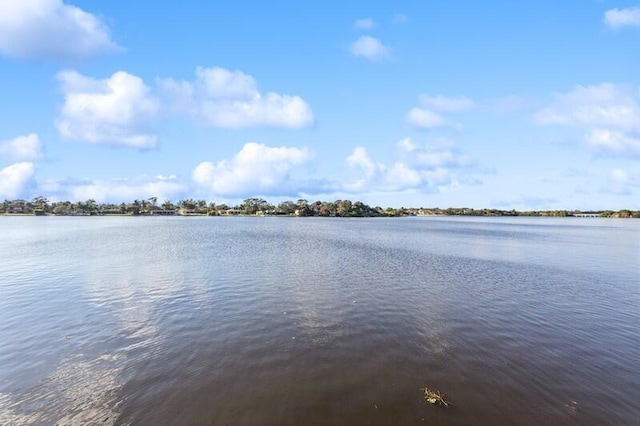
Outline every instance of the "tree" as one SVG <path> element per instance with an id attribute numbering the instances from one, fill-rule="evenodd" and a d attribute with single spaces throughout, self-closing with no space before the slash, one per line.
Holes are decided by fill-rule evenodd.
<path id="1" fill-rule="evenodd" d="M 289 215 L 294 213 L 296 209 L 296 204 L 291 201 L 282 201 L 277 207 L 277 208 L 280 212 L 285 214 L 289 214 Z"/>
<path id="2" fill-rule="evenodd" d="M 175 210 L 175 206 L 171 201 L 167 200 L 165 200 L 162 205 L 162 209 L 167 210 Z"/>
<path id="3" fill-rule="evenodd" d="M 618 217 L 621 218 L 628 218 L 632 217 L 632 213 L 631 211 L 626 209 L 623 209 L 618 212 Z"/>
<path id="4" fill-rule="evenodd" d="M 157 197 L 153 196 L 155 197 L 151 197 L 147 200 L 149 201 L 151 205 L 151 209 L 155 210 L 157 207 Z"/>
<path id="5" fill-rule="evenodd" d="M 336 215 L 342 217 L 348 217 L 350 214 L 352 206 L 352 204 L 350 200 L 338 200 L 335 202 L 336 210 Z"/>
<path id="6" fill-rule="evenodd" d="M 308 200 L 304 199 L 298 199 L 297 204 L 297 208 L 295 212 L 297 216 L 308 216 L 312 215 L 312 211 L 309 207 L 308 202 Z"/>
<path id="7" fill-rule="evenodd" d="M 178 206 L 182 208 L 191 210 L 195 209 L 197 205 L 197 201 L 191 198 L 186 200 L 182 200 L 178 202 Z"/>
<path id="8" fill-rule="evenodd" d="M 318 212 L 320 216 L 335 216 L 336 212 L 336 208 L 334 204 L 335 203 L 325 202 L 321 203 L 321 204 Z"/>
<path id="9" fill-rule="evenodd" d="M 45 212 L 48 212 L 50 208 L 48 199 L 42 196 L 39 196 L 34 198 L 32 202 L 35 209 L 38 210 Z"/>
<path id="10" fill-rule="evenodd" d="M 263 211 L 268 204 L 265 199 L 259 198 L 248 198 L 241 204 L 240 209 L 244 211 L 245 214 L 255 214 L 259 211 Z"/>
<path id="11" fill-rule="evenodd" d="M 127 213 L 134 215 L 139 215 L 141 206 L 140 201 L 136 199 L 130 204 L 126 206 L 126 209 Z"/>
<path id="12" fill-rule="evenodd" d="M 93 199 L 88 199 L 84 205 L 85 209 L 86 212 L 90 215 L 95 215 L 97 210 L 96 201 Z"/>

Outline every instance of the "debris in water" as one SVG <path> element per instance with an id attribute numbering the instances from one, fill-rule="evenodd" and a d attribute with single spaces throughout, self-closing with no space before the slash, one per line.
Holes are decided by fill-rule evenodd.
<path id="1" fill-rule="evenodd" d="M 434 391 L 429 389 L 425 387 L 426 388 L 419 388 L 424 391 L 425 400 L 431 404 L 436 404 L 448 406 L 452 403 L 444 399 L 444 394 L 438 391 Z"/>
<path id="2" fill-rule="evenodd" d="M 577 412 L 579 404 L 576 401 L 572 400 L 569 404 L 565 404 L 565 405 L 569 410 L 573 412 Z"/>

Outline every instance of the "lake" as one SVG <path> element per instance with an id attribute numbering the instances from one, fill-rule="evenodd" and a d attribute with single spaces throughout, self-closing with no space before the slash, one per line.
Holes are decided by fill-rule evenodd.
<path id="1" fill-rule="evenodd" d="M 373 219 L 236 217 L 0 217 L 3 256 L 0 265 L 0 425 L 155 424 L 214 425 L 356 425 L 423 424 L 439 425 L 640 424 L 640 220 L 569 218 L 480 218 L 426 217 Z M 442 392 L 451 406 L 432 405 L 425 401 L 423 387 Z"/>

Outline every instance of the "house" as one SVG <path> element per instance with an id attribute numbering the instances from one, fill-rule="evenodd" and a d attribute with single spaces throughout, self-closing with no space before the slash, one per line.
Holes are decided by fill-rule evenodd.
<path id="1" fill-rule="evenodd" d="M 156 209 L 158 210 L 153 210 L 149 211 L 149 215 L 165 216 L 176 215 L 176 211 L 172 209 L 166 210 Z"/>
<path id="2" fill-rule="evenodd" d="M 17 200 L 12 202 L 7 206 L 6 211 L 7 214 L 23 214 L 28 213 L 27 204 L 26 206 L 26 201 L 22 200 Z"/>

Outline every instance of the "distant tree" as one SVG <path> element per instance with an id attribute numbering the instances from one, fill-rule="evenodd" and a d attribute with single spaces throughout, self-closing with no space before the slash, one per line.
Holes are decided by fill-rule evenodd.
<path id="1" fill-rule="evenodd" d="M 244 211 L 245 214 L 255 214 L 259 211 L 263 211 L 268 204 L 265 199 L 259 198 L 249 198 L 244 200 L 240 207 L 240 209 Z"/>
<path id="2" fill-rule="evenodd" d="M 326 217 L 331 216 L 335 216 L 336 212 L 336 208 L 334 204 L 335 203 L 327 202 L 322 202 L 318 211 L 318 215 Z"/>
<path id="3" fill-rule="evenodd" d="M 135 199 L 132 203 L 126 206 L 126 212 L 133 215 L 139 215 L 141 210 L 141 204 L 139 200 Z"/>
<path id="4" fill-rule="evenodd" d="M 336 215 L 342 217 L 346 217 L 350 216 L 352 206 L 352 202 L 349 200 L 338 200 L 335 202 L 336 210 Z"/>
<path id="5" fill-rule="evenodd" d="M 162 205 L 162 209 L 167 210 L 175 210 L 175 206 L 171 201 L 167 200 L 165 200 Z"/>
<path id="6" fill-rule="evenodd" d="M 53 214 L 58 215 L 67 215 L 71 213 L 71 205 L 69 204 L 63 203 L 61 204 L 57 204 L 52 210 Z"/>
<path id="7" fill-rule="evenodd" d="M 42 196 L 38 196 L 33 199 L 32 203 L 35 209 L 45 212 L 49 212 L 50 208 L 48 199 Z"/>
<path id="8" fill-rule="evenodd" d="M 632 212 L 629 210 L 625 209 L 618 211 L 618 217 L 621 218 L 628 218 L 632 217 Z"/>
<path id="9" fill-rule="evenodd" d="M 277 208 L 281 213 L 288 214 L 293 214 L 297 208 L 296 204 L 291 201 L 282 201 L 277 207 Z"/>
<path id="10" fill-rule="evenodd" d="M 191 198 L 186 200 L 182 200 L 178 202 L 178 206 L 182 208 L 191 210 L 195 209 L 197 205 L 197 201 Z"/>

